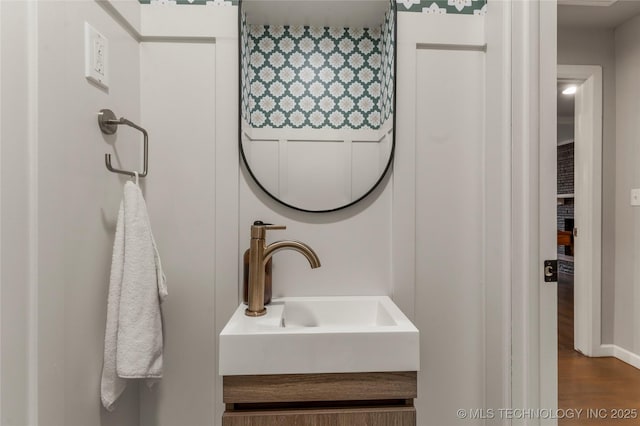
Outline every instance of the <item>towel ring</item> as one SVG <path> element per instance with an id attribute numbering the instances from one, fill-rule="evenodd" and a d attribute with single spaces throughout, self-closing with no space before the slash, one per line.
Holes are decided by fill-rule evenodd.
<path id="1" fill-rule="evenodd" d="M 144 138 L 143 171 L 138 173 L 138 177 L 145 177 L 148 172 L 148 132 L 143 128 L 123 117 L 118 119 L 111 109 L 101 109 L 98 114 L 98 124 L 103 134 L 112 135 L 117 132 L 118 125 L 126 125 L 134 128 L 143 133 Z M 135 172 L 113 168 L 111 162 L 111 154 L 105 154 L 105 164 L 107 169 L 112 172 L 132 176 L 130 177 L 135 177 Z"/>

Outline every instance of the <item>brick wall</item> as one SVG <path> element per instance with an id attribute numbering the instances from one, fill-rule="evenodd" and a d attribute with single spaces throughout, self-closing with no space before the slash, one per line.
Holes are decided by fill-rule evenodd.
<path id="1" fill-rule="evenodd" d="M 558 170 L 557 189 L 558 194 L 574 194 L 574 142 L 557 147 L 557 166 Z"/>
<path id="2" fill-rule="evenodd" d="M 557 194 L 574 194 L 574 143 L 559 146 L 557 150 L 557 171 L 558 169 L 557 190 Z M 558 199 L 562 204 L 557 204 L 557 222 L 558 230 L 570 230 L 565 228 L 565 219 L 574 219 L 574 198 L 566 198 L 562 200 Z M 560 260 L 558 269 L 560 273 L 573 274 L 573 262 Z M 558 254 L 569 254 L 563 245 L 558 248 Z"/>

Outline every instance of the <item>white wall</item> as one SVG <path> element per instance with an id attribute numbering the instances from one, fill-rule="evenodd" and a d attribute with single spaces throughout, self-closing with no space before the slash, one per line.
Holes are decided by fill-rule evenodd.
<path id="1" fill-rule="evenodd" d="M 149 42 L 141 44 L 141 76 L 142 122 L 150 131 L 150 172 L 145 182 L 148 210 L 168 281 L 169 295 L 163 307 L 165 331 L 164 376 L 160 384 L 151 390 L 142 389 L 140 425 L 211 425 L 215 411 L 216 343 L 214 308 L 215 204 L 215 126 L 216 45 L 212 43 Z"/>
<path id="2" fill-rule="evenodd" d="M 636 207 L 631 207 L 629 202 L 631 189 L 640 187 L 640 170 L 638 166 L 640 159 L 640 131 L 637 126 L 640 109 L 640 84 L 637 79 L 640 72 L 640 17 L 636 17 L 617 28 L 615 32 L 616 102 L 616 193 L 615 214 L 616 262 L 615 313 L 614 344 L 634 354 L 636 365 L 640 365 L 640 263 L 637 259 L 640 254 L 640 210 Z"/>
<path id="3" fill-rule="evenodd" d="M 237 43 L 235 27 L 222 24 L 231 21 L 233 9 L 166 8 L 150 6 L 142 8 L 143 33 L 157 37 L 142 44 L 142 117 L 152 133 L 151 173 L 146 182 L 150 213 L 170 281 L 170 294 L 166 309 L 167 331 L 167 374 L 156 390 L 142 391 L 141 425 L 219 424 L 222 411 L 220 378 L 216 376 L 216 337 L 239 302 L 242 254 L 248 245 L 250 224 L 258 219 L 288 226 L 287 231 L 273 231 L 268 240 L 289 238 L 303 240 L 316 250 L 324 266 L 313 271 L 299 254 L 284 252 L 274 258 L 274 295 L 391 294 L 422 330 L 422 363 L 418 407 L 421 425 L 455 424 L 455 409 L 459 405 L 483 407 L 486 387 L 502 388 L 502 377 L 487 381 L 484 375 L 492 349 L 486 349 L 483 266 L 484 228 L 484 116 L 473 112 L 484 109 L 484 53 L 476 49 L 460 52 L 416 51 L 416 40 L 484 43 L 483 18 L 458 16 L 436 21 L 424 32 L 420 14 L 404 14 L 406 26 L 417 30 L 404 44 L 420 67 L 399 64 L 404 81 L 400 92 L 421 90 L 418 104 L 407 98 L 398 109 L 406 117 L 433 117 L 417 126 L 416 133 L 399 132 L 395 171 L 369 199 L 344 211 L 320 215 L 298 212 L 285 208 L 261 192 L 240 163 L 237 142 L 237 61 Z M 421 78 L 427 70 L 442 74 L 440 81 Z M 392 240 L 394 231 L 399 236 L 405 230 L 416 239 Z M 407 200 L 413 200 L 413 210 L 404 209 Z M 451 77 L 450 69 L 461 69 L 461 74 Z M 443 180 L 443 173 L 452 173 L 451 180 Z M 201 43 L 215 36 L 215 44 Z M 433 105 L 449 105 L 439 112 Z M 446 78 L 451 86 L 440 84 Z M 197 348 L 196 354 L 184 348 Z"/>
<path id="4" fill-rule="evenodd" d="M 150 426 L 201 425 L 219 424 L 224 407 L 220 393 L 222 382 L 217 373 L 217 336 L 238 303 L 238 210 L 239 154 L 237 148 L 237 62 L 234 58 L 237 50 L 236 8 L 144 6 L 142 10 L 142 29 L 145 36 L 140 46 L 142 121 L 150 133 L 150 173 L 145 180 L 146 196 L 150 217 L 168 280 L 169 295 L 163 308 L 166 334 L 165 349 L 165 375 L 153 390 L 141 389 L 140 406 L 140 425 Z"/>
<path id="5" fill-rule="evenodd" d="M 29 359 L 29 269 L 30 255 L 29 226 L 29 134 L 29 112 L 30 104 L 28 95 L 29 77 L 29 39 L 28 35 L 29 9 L 26 2 L 0 2 L 0 163 L 0 220 L 1 244 L 0 261 L 0 425 L 24 425 L 28 423 Z"/>
<path id="6" fill-rule="evenodd" d="M 446 425 L 473 424 L 472 420 L 455 419 L 456 409 L 463 407 L 483 407 L 485 382 L 483 349 L 485 337 L 484 315 L 483 242 L 483 188 L 484 115 L 473 112 L 482 110 L 484 105 L 484 51 L 418 50 L 417 55 L 417 75 L 430 78 L 418 78 L 416 115 L 421 118 L 416 124 L 416 283 L 416 305 L 415 322 L 421 333 L 421 371 L 419 377 L 418 424 Z M 441 82 L 448 79 L 456 84 L 446 85 Z"/>
<path id="7" fill-rule="evenodd" d="M 37 166 L 37 238 L 37 355 L 38 423 L 49 426 L 138 425 L 138 388 L 134 383 L 124 394 L 115 413 L 107 414 L 101 407 L 99 392 L 102 363 L 107 291 L 115 222 L 125 179 L 107 171 L 104 165 L 104 153 L 114 153 L 122 168 L 140 168 L 141 134 L 129 128 L 120 128 L 116 136 L 104 137 L 97 126 L 96 115 L 100 108 L 109 108 L 119 115 L 140 123 L 139 47 L 137 42 L 94 1 L 37 2 L 37 22 L 30 24 L 29 31 L 37 35 L 37 152 L 32 160 Z M 84 24 L 86 20 L 109 39 L 109 56 L 110 86 L 107 92 L 87 82 L 84 76 Z"/>
<path id="8" fill-rule="evenodd" d="M 38 42 L 37 225 L 38 259 L 38 384 L 40 425 L 219 425 L 223 408 L 217 366 L 217 335 L 239 302 L 240 256 L 248 244 L 249 225 L 257 219 L 288 225 L 287 231 L 275 231 L 268 239 L 293 238 L 309 243 L 320 256 L 323 268 L 311 271 L 303 258 L 294 253 L 278 253 L 274 260 L 274 295 L 390 294 L 421 330 L 421 364 L 418 405 L 420 426 L 456 424 L 455 410 L 458 406 L 481 407 L 496 395 L 487 395 L 486 389 L 504 390 L 503 375 L 485 376 L 490 360 L 504 355 L 488 334 L 500 337 L 503 330 L 486 331 L 485 291 L 500 289 L 500 282 L 485 283 L 486 226 L 499 222 L 485 216 L 486 187 L 495 188 L 505 183 L 487 178 L 485 161 L 485 106 L 503 99 L 499 93 L 485 94 L 484 53 L 479 50 L 485 39 L 484 18 L 471 16 L 430 17 L 420 14 L 401 14 L 400 27 L 412 30 L 399 35 L 399 68 L 398 143 L 394 174 L 366 201 L 343 211 L 325 215 L 304 214 L 284 208 L 260 192 L 240 165 L 237 141 L 237 43 L 233 8 L 175 7 L 144 6 L 138 27 L 146 37 L 141 45 L 95 2 L 38 2 Z M 124 180 L 104 169 L 103 154 L 116 148 L 125 168 L 139 164 L 138 134 L 122 127 L 116 141 L 100 136 L 94 113 L 106 106 L 148 128 L 150 136 L 150 170 L 144 185 L 150 216 L 169 281 L 169 297 L 165 307 L 166 339 L 166 376 L 154 390 L 129 388 L 113 415 L 100 409 L 99 394 L 108 275 L 115 218 Z M 110 39 L 112 87 L 107 93 L 87 83 L 82 74 L 82 24 L 86 19 Z M 417 50 L 417 42 L 472 45 L 470 51 Z M 428 81 L 426 70 L 442 76 L 440 80 Z"/>
<path id="9" fill-rule="evenodd" d="M 603 73 L 603 151 L 602 165 L 603 169 L 602 210 L 602 344 L 614 343 L 614 322 L 617 278 L 616 254 L 619 246 L 616 241 L 616 206 L 618 194 L 616 192 L 618 170 L 616 164 L 617 147 L 616 134 L 616 68 L 613 30 L 602 30 L 567 28 L 558 28 L 558 64 L 569 65 L 601 65 Z M 629 196 L 625 195 L 625 202 Z"/>
<path id="10" fill-rule="evenodd" d="M 197 33 L 197 26 L 175 30 L 158 23 L 174 19 L 173 11 L 151 6 L 143 8 L 143 30 L 170 40 L 144 42 L 141 46 L 142 118 L 150 133 L 150 173 L 145 183 L 147 200 L 155 234 L 169 281 L 169 297 L 165 305 L 166 342 L 165 377 L 155 390 L 142 390 L 140 425 L 219 424 L 224 407 L 221 401 L 221 379 L 217 374 L 217 335 L 239 303 L 240 257 L 248 246 L 250 225 L 257 219 L 287 225 L 288 230 L 271 233 L 269 240 L 289 238 L 302 240 L 315 248 L 324 267 L 312 271 L 304 258 L 295 253 L 281 252 L 274 259 L 274 295 L 391 294 L 391 265 L 389 261 L 391 220 L 391 192 L 387 183 L 368 200 L 345 211 L 320 215 L 297 212 L 284 207 L 262 194 L 240 165 L 237 137 L 237 80 L 236 61 L 228 59 L 238 54 L 235 24 L 228 29 L 214 23 L 218 19 L 228 23 L 236 9 L 185 8 L 209 16 L 208 26 L 216 35 L 215 44 L 203 42 L 210 34 Z M 155 16 L 154 24 L 144 25 L 147 11 Z M 193 35 L 199 39 L 177 40 Z"/>
<path id="11" fill-rule="evenodd" d="M 298 253 L 291 251 L 278 252 L 273 261 L 273 297 L 284 296 L 351 295 L 378 295 L 391 294 L 390 236 L 391 232 L 391 192 L 387 181 L 367 201 L 342 211 L 324 214 L 317 214 L 298 212 L 282 206 L 261 192 L 246 171 L 242 168 L 240 181 L 239 232 L 239 259 L 249 246 L 250 236 L 250 225 L 256 220 L 286 225 L 287 229 L 283 231 L 272 231 L 267 236 L 268 242 L 284 239 L 300 240 L 310 245 L 318 255 L 322 264 L 322 268 L 311 270 L 306 259 Z"/>

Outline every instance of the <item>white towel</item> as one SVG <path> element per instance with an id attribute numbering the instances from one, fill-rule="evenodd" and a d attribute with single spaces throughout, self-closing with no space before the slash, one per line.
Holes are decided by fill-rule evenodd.
<path id="1" fill-rule="evenodd" d="M 138 185 L 130 181 L 125 184 L 123 201 L 120 206 L 114 243 L 109 289 L 101 390 L 102 403 L 107 410 L 113 411 L 115 402 L 125 389 L 127 379 L 150 379 L 146 382 L 150 387 L 156 380 L 162 377 L 163 367 L 163 339 L 161 303 L 167 295 L 166 280 L 152 233 L 144 199 Z"/>

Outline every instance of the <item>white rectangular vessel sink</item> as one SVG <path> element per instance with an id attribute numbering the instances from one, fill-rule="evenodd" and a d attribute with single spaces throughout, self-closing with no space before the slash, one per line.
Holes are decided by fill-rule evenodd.
<path id="1" fill-rule="evenodd" d="M 241 304 L 220 334 L 220 375 L 302 374 L 401 371 L 419 371 L 419 332 L 388 296 L 348 296 L 343 297 L 289 297 L 276 299 L 268 306 L 266 315 L 261 317 L 249 317 L 244 314 L 245 305 Z"/>

